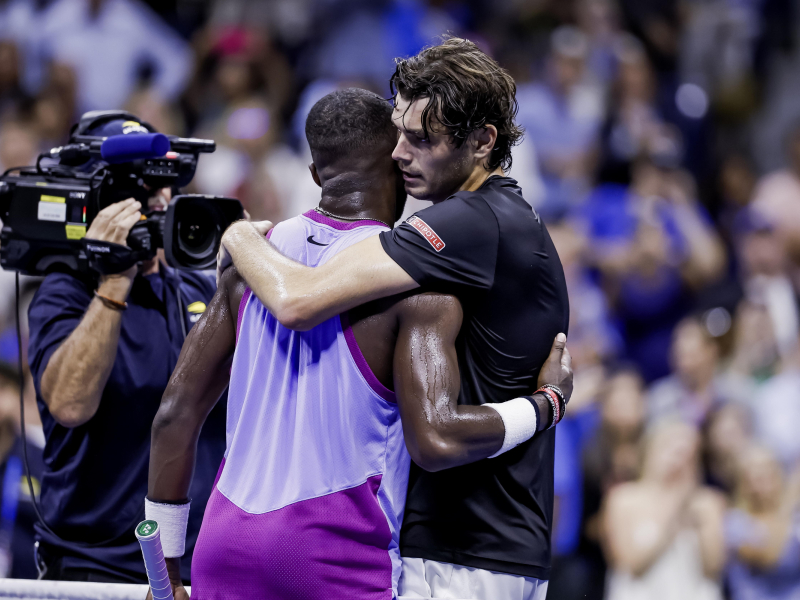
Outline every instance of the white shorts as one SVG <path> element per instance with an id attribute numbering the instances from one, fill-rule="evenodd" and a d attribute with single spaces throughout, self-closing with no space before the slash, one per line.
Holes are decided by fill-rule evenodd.
<path id="1" fill-rule="evenodd" d="M 403 558 L 401 575 L 398 587 L 398 600 L 426 599 L 473 600 L 545 600 L 549 582 L 533 578 L 495 572 L 417 558 Z"/>

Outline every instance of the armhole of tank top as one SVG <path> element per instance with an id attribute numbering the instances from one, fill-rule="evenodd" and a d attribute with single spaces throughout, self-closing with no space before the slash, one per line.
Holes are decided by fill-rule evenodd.
<path id="1" fill-rule="evenodd" d="M 377 378 L 374 374 L 359 347 L 354 333 L 350 324 L 347 312 L 340 314 L 340 324 L 350 353 L 360 373 L 372 390 L 376 394 L 386 401 L 392 403 L 396 403 L 396 394 L 384 386 Z"/>
<path id="2" fill-rule="evenodd" d="M 236 331 L 235 343 L 238 344 L 239 335 L 242 321 L 244 314 L 245 307 L 253 291 L 248 287 L 243 294 L 240 301 L 237 318 Z"/>
<path id="3" fill-rule="evenodd" d="M 249 298 L 253 291 L 248 287 L 247 287 L 241 298 L 238 311 L 236 327 L 235 340 L 235 344 L 238 344 L 239 334 L 243 317 L 245 307 L 247 302 Z M 274 226 L 272 230 L 271 228 L 267 233 L 265 238 L 269 240 L 274 230 Z"/>

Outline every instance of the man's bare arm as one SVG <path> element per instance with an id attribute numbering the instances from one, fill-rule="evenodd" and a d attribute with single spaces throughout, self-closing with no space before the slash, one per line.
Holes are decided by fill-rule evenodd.
<path id="1" fill-rule="evenodd" d="M 246 286 L 234 268 L 230 268 L 224 275 L 213 299 L 200 319 L 190 332 L 182 348 L 177 364 L 166 389 L 152 427 L 151 448 L 148 484 L 148 499 L 167 503 L 187 500 L 195 465 L 197 444 L 201 429 L 207 417 L 228 385 L 235 343 L 238 304 Z M 176 600 L 188 600 L 188 595 L 182 587 L 179 558 L 166 558 L 167 568 Z M 153 596 L 148 591 L 147 600 Z"/>
<path id="2" fill-rule="evenodd" d="M 42 397 L 54 419 L 64 427 L 72 428 L 84 424 L 96 414 L 116 357 L 122 318 L 122 312 L 108 306 L 99 298 L 94 297 L 79 325 L 62 343 L 50 358 L 42 376 L 41 385 Z M 87 237 L 124 245 L 130 229 L 141 217 L 141 204 L 132 198 L 111 205 L 100 211 L 87 232 Z M 120 303 L 126 301 L 138 269 L 133 267 L 122 273 L 102 277 L 96 294 Z"/>
<path id="3" fill-rule="evenodd" d="M 457 405 L 460 383 L 455 341 L 461 327 L 463 315 L 460 303 L 452 296 L 436 294 L 420 294 L 403 300 L 399 306 L 399 328 L 394 357 L 394 380 L 404 431 L 406 445 L 413 460 L 425 470 L 436 471 L 469 463 L 491 456 L 503 446 L 505 433 L 504 423 L 498 412 L 489 406 Z M 561 336 L 555 341 L 538 383 L 550 383 L 563 386 L 568 399 L 572 386 L 571 358 L 565 348 L 566 338 Z M 549 403 L 541 394 L 534 394 L 542 419 L 536 429 L 541 430 L 549 425 Z"/>
<path id="4" fill-rule="evenodd" d="M 161 405 L 153 422 L 148 489 L 148 498 L 160 501 L 186 501 L 194 469 L 197 440 L 206 418 L 228 385 L 231 365 L 235 346 L 237 301 L 243 293 L 245 285 L 233 267 L 224 274 L 219 288 L 204 314 L 190 332 L 182 348 L 177 364 L 162 398 Z"/>
<path id="5" fill-rule="evenodd" d="M 371 237 L 342 251 L 322 266 L 311 268 L 283 256 L 252 223 L 242 221 L 232 225 L 225 233 L 220 252 L 222 257 L 227 254 L 256 296 L 284 326 L 294 330 L 307 330 L 331 317 L 372 300 L 417 288 L 418 284 L 396 263 L 386 254 L 377 236 Z"/>

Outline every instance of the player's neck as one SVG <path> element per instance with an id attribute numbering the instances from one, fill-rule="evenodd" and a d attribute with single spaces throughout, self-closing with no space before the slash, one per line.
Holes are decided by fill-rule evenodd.
<path id="1" fill-rule="evenodd" d="M 397 193 L 392 189 L 387 189 L 383 178 L 376 178 L 378 185 L 372 185 L 363 182 L 343 181 L 335 179 L 324 182 L 322 189 L 322 197 L 318 206 L 331 214 L 346 219 L 371 219 L 389 223 L 394 221 L 393 208 L 393 195 Z M 370 178 L 363 178 L 368 182 Z"/>
<path id="2" fill-rule="evenodd" d="M 481 165 L 477 165 L 467 179 L 457 191 L 475 191 L 481 187 L 489 177 L 494 176 L 492 175 L 504 176 L 503 170 L 499 167 L 491 171 L 489 171 Z"/>

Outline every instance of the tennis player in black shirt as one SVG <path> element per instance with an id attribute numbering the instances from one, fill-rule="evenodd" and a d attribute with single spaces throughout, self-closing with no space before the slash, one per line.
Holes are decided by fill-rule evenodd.
<path id="1" fill-rule="evenodd" d="M 237 223 L 225 233 L 217 270 L 221 271 L 232 261 L 258 298 L 288 328 L 304 330 L 367 301 L 418 288 L 456 295 L 462 305 L 465 319 L 457 343 L 461 383 L 460 404 L 492 406 L 502 418 L 506 436 L 490 459 L 435 473 L 412 470 L 401 541 L 404 564 L 399 597 L 429 598 L 544 599 L 549 575 L 553 496 L 554 431 L 536 432 L 535 403 L 508 400 L 534 392 L 539 371 L 556 336 L 567 332 L 569 308 L 562 266 L 544 224 L 525 201 L 516 182 L 503 173 L 511 164 L 511 149 L 523 133 L 515 124 L 515 84 L 506 72 L 468 40 L 451 38 L 399 63 L 391 81 L 395 97 L 394 121 L 399 133 L 393 156 L 403 173 L 407 194 L 434 203 L 391 231 L 358 243 L 318 268 L 309 268 L 283 257 L 263 236 L 272 224 Z M 538 390 L 553 399 L 554 422 L 564 413 L 554 390 Z M 334 217 L 355 220 L 366 217 L 351 209 Z"/>

